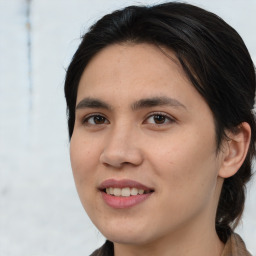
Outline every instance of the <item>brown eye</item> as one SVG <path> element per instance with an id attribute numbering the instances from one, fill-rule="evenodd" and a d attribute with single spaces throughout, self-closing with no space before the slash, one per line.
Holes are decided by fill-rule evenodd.
<path id="1" fill-rule="evenodd" d="M 166 122 L 166 116 L 160 115 L 154 115 L 153 118 L 154 118 L 154 122 L 157 124 L 162 124 Z"/>
<path id="2" fill-rule="evenodd" d="M 171 117 L 171 116 L 164 113 L 154 113 L 149 116 L 148 117 L 144 122 L 145 123 L 155 125 L 167 125 L 172 123 L 176 121 Z"/>
<path id="3" fill-rule="evenodd" d="M 104 116 L 100 115 L 92 115 L 84 119 L 83 123 L 89 125 L 98 125 L 105 124 L 109 123 L 107 119 Z"/>
<path id="4" fill-rule="evenodd" d="M 102 116 L 94 116 L 93 119 L 95 124 L 104 124 L 106 120 L 106 118 Z"/>

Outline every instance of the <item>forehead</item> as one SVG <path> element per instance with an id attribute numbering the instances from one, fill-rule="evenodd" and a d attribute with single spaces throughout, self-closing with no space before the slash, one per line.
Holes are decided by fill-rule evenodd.
<path id="1" fill-rule="evenodd" d="M 170 78 L 175 79 L 175 77 L 188 81 L 182 68 L 174 53 L 170 50 L 144 43 L 142 44 L 124 43 L 122 44 L 116 44 L 108 46 L 95 55 L 86 67 L 80 79 L 79 88 L 85 84 L 88 86 L 92 87 L 92 85 L 106 85 L 109 81 L 114 82 L 118 81 L 121 87 L 125 82 L 133 80 L 137 85 L 145 83 L 142 81 L 151 80 L 153 83 L 155 79 L 164 78 L 169 73 Z"/>
<path id="2" fill-rule="evenodd" d="M 144 43 L 138 44 L 127 43 L 123 44 L 116 44 L 108 46 L 99 52 L 88 64 L 84 71 L 80 80 L 78 89 L 77 102 L 86 97 L 100 98 L 109 102 L 121 102 L 139 100 L 143 98 L 168 96 L 184 102 L 188 100 L 187 104 L 189 105 L 189 98 L 193 98 L 197 100 L 202 98 L 188 79 L 174 53 L 170 50 L 166 48 Z"/>
<path id="3" fill-rule="evenodd" d="M 169 49 L 162 46 L 158 46 L 146 43 L 141 43 L 137 44 L 133 43 L 123 43 L 119 44 L 113 44 L 104 48 L 95 55 L 90 61 L 85 69 L 85 73 L 88 73 L 90 71 L 96 71 L 93 69 L 100 69 L 101 72 L 115 72 L 117 68 L 120 73 L 121 68 L 124 72 L 133 71 L 139 71 L 143 73 L 143 71 L 147 72 L 149 68 L 153 68 L 155 74 L 159 71 L 166 68 L 167 66 L 180 72 L 184 75 L 182 68 L 174 53 Z M 142 67 L 139 70 L 138 67 Z M 141 66 L 139 65 L 144 64 Z"/>

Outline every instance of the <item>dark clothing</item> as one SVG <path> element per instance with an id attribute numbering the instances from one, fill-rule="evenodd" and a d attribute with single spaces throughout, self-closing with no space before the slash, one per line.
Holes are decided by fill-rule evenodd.
<path id="1" fill-rule="evenodd" d="M 244 243 L 239 235 L 235 234 L 232 234 L 225 245 L 223 252 L 222 252 L 221 256 L 252 256 L 247 250 Z M 89 256 L 114 256 L 114 247 L 113 243 L 107 240 L 103 246 L 98 249 L 92 254 Z"/>
<path id="2" fill-rule="evenodd" d="M 114 256 L 114 247 L 113 243 L 107 240 L 104 245 L 92 253 L 90 256 Z"/>

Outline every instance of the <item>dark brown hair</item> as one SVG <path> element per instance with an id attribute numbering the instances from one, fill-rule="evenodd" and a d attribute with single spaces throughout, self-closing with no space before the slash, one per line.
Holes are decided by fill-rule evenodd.
<path id="1" fill-rule="evenodd" d="M 90 28 L 89 32 L 84 35 L 82 41 L 67 70 L 65 86 L 69 132 L 70 139 L 73 132 L 75 117 L 75 109 L 78 85 L 82 74 L 89 61 L 102 49 L 111 44 L 124 42 L 145 43 L 168 47 L 175 53 L 191 83 L 203 97 L 209 106 L 214 116 L 216 132 L 217 153 L 220 149 L 222 140 L 226 138 L 225 130 L 236 131 L 242 122 L 246 122 L 250 125 L 252 133 L 248 154 L 243 164 L 237 173 L 232 177 L 225 179 L 222 190 L 216 215 L 216 230 L 223 243 L 227 240 L 242 214 L 245 200 L 245 186 L 252 174 L 252 160 L 255 153 L 256 126 L 253 111 L 255 92 L 255 68 L 244 42 L 235 30 L 215 14 L 189 4 L 172 2 L 153 6 L 131 6 L 105 16 Z"/>

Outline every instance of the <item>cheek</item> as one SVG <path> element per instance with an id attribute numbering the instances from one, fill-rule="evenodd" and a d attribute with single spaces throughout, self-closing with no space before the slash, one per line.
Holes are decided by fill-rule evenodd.
<path id="1" fill-rule="evenodd" d="M 98 161 L 97 152 L 97 147 L 92 147 L 91 142 L 83 139 L 83 137 L 73 134 L 70 144 L 70 156 L 73 175 L 77 191 L 81 202 L 84 208 L 88 213 L 95 208 L 95 201 L 94 199 L 96 186 L 95 184 L 96 176 L 95 178 Z"/>
<path id="2" fill-rule="evenodd" d="M 183 197 L 185 201 L 189 201 L 194 197 L 198 197 L 209 196 L 213 192 L 217 178 L 218 164 L 215 152 L 215 140 L 214 136 L 205 138 L 198 134 L 190 131 L 190 133 L 185 133 L 175 137 L 171 140 L 163 141 L 159 144 L 163 145 L 154 149 L 154 152 L 151 151 L 151 157 L 156 175 L 166 184 L 159 189 L 162 190 L 166 190 L 170 197 Z M 193 136 L 189 135 L 193 133 Z"/>
<path id="3" fill-rule="evenodd" d="M 90 147 L 92 144 L 79 136 L 78 137 L 75 133 L 73 135 L 70 142 L 70 157 L 73 174 L 78 191 L 81 186 L 85 183 L 89 183 L 92 179 L 94 167 L 98 160 L 96 157 L 95 147 Z"/>

